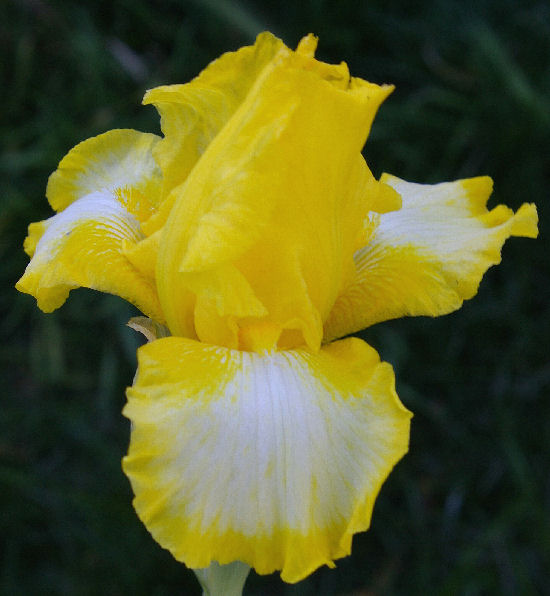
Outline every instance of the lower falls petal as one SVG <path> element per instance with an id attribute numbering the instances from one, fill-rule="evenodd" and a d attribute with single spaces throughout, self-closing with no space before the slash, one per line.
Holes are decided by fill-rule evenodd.
<path id="1" fill-rule="evenodd" d="M 115 294 L 137 306 L 142 312 L 158 321 L 163 323 L 163 316 L 153 280 L 144 276 L 124 255 L 123 248 L 126 244 L 137 245 L 143 238 L 137 219 L 125 209 L 114 193 L 104 191 L 91 193 L 73 202 L 64 210 L 45 221 L 31 224 L 26 244 L 32 258 L 16 287 L 19 291 L 33 295 L 37 300 L 38 306 L 45 312 L 51 312 L 63 304 L 71 290 L 80 287 L 85 287 Z"/>
<path id="2" fill-rule="evenodd" d="M 145 237 L 142 225 L 148 221 L 161 203 L 160 187 L 161 177 L 160 171 L 153 158 L 153 148 L 159 140 L 158 136 L 133 130 L 115 129 L 81 142 L 67 153 L 49 179 L 46 194 L 51 205 L 57 213 L 48 219 L 30 225 L 24 247 L 31 260 L 16 287 L 19 291 L 33 295 L 42 311 L 50 312 L 61 306 L 72 289 L 86 287 L 117 295 L 131 302 L 145 314 L 159 322 L 165 322 L 157 294 L 152 262 L 156 260 L 156 243 Z"/>
<path id="3" fill-rule="evenodd" d="M 189 339 L 172 337 L 155 340 L 140 349 L 138 375 L 123 413 L 132 421 L 131 443 L 122 465 L 134 489 L 136 511 L 156 541 L 191 568 L 208 567 L 213 560 L 223 565 L 238 559 L 264 574 L 279 570 L 284 581 L 297 582 L 323 564 L 333 566 L 333 560 L 350 554 L 352 534 L 369 528 L 374 501 L 389 472 L 408 449 L 410 416 L 395 394 L 393 370 L 365 343 L 355 338 L 334 342 L 316 353 L 301 349 L 260 354 L 207 345 Z"/>
<path id="4" fill-rule="evenodd" d="M 481 280 L 488 268 L 500 262 L 502 245 L 511 236 L 537 237 L 537 216 L 536 205 L 525 203 L 515 213 L 503 204 L 489 210 L 485 206 L 492 190 L 492 180 L 485 176 L 432 185 L 410 183 L 385 173 L 381 178 L 381 183 L 388 185 L 400 194 L 402 199 L 402 208 L 377 216 L 378 223 L 368 241 L 354 256 L 356 271 L 355 278 L 339 296 L 324 326 L 324 336 L 327 341 L 353 333 L 379 322 L 399 317 L 424 315 L 437 316 L 452 312 L 476 294 Z"/>

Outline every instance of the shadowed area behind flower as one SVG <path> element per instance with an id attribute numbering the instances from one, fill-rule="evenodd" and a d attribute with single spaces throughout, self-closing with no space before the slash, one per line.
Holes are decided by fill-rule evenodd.
<path id="1" fill-rule="evenodd" d="M 367 337 L 398 368 L 401 398 L 418 414 L 410 470 L 397 472 L 382 493 L 371 534 L 355 541 L 353 557 L 328 574 L 320 572 L 299 588 L 304 593 L 345 593 L 366 586 L 376 593 L 430 593 L 436 585 L 440 590 L 535 593 L 545 586 L 548 552 L 543 549 L 548 533 L 541 480 L 548 463 L 544 445 L 548 373 L 542 345 L 548 333 L 547 258 L 543 242 L 507 248 L 503 267 L 486 278 L 477 301 L 458 313 L 435 321 L 403 321 L 370 330 Z M 182 591 L 180 568 L 154 546 L 127 510 L 129 496 L 118 463 L 127 443 L 119 416 L 123 388 L 132 380 L 134 338 L 115 328 L 115 322 L 129 317 L 125 306 L 86 295 L 72 297 L 62 313 L 43 318 L 29 301 L 6 294 L 2 360 L 8 372 L 8 405 L 3 412 L 2 481 L 10 517 L 4 521 L 5 555 L 1 587 L 9 593 L 33 593 L 46 584 L 56 593 L 102 593 L 107 589 L 149 594 Z M 365 151 L 378 174 L 381 167 L 413 180 L 433 181 L 486 171 L 495 178 L 497 200 L 517 207 L 524 199 L 542 204 L 542 164 L 548 100 L 542 77 L 547 46 L 548 15 L 535 3 L 515 12 L 487 4 L 476 8 L 480 23 L 449 18 L 449 5 L 435 3 L 419 10 L 360 9 L 344 3 L 332 15 L 295 7 L 283 34 L 290 44 L 310 29 L 320 35 L 327 60 L 345 56 L 353 72 L 380 82 L 396 82 L 398 90 L 380 117 Z M 105 60 L 103 39 L 117 36 L 144 58 L 155 78 L 147 86 L 190 79 L 202 65 L 225 49 L 247 43 L 236 29 L 227 32 L 236 40 L 220 39 L 216 14 L 182 9 L 164 15 L 138 2 L 130 15 L 114 5 L 101 14 L 66 3 L 61 11 L 56 4 L 7 6 L 14 31 L 6 37 L 16 59 L 8 72 L 13 89 L 5 112 L 9 143 L 1 161 L 8 176 L 2 221 L 10 257 L 1 271 L 10 286 L 26 262 L 19 249 L 26 222 L 48 216 L 42 199 L 44 180 L 68 148 L 82 139 L 117 125 L 156 131 L 153 119 L 134 108 L 140 94 L 114 61 Z M 268 578 L 249 582 L 250 593 L 267 593 Z M 66 66 L 47 79 L 44 59 Z M 518 146 L 523 147 L 522 159 L 512 159 Z M 78 78 L 79 85 L 64 83 L 70 75 Z M 98 468 L 105 486 L 98 492 Z M 523 252 L 532 257 L 523 265 Z"/>

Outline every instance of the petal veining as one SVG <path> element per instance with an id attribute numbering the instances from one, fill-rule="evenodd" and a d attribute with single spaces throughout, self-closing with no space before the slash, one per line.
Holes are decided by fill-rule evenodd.
<path id="1" fill-rule="evenodd" d="M 523 204 L 516 213 L 502 204 L 489 211 L 485 206 L 492 189 L 492 181 L 487 176 L 433 185 L 408 183 L 393 176 L 385 175 L 380 180 L 402 194 L 402 209 L 381 214 L 369 242 L 355 254 L 356 275 L 354 281 L 342 292 L 325 325 L 325 341 L 349 334 L 381 321 L 408 315 L 441 315 L 454 311 L 476 294 L 482 276 L 489 267 L 500 262 L 502 245 L 509 236 L 537 237 L 537 208 L 531 204 Z"/>
<path id="2" fill-rule="evenodd" d="M 397 399 L 391 365 L 381 363 L 375 351 L 357 338 L 336 342 L 314 355 L 304 349 L 261 354 L 205 345 L 191 340 L 171 337 L 155 341 L 139 349 L 139 371 L 134 386 L 128 390 L 128 403 L 123 413 L 132 420 L 131 444 L 123 466 L 133 485 L 136 511 L 156 540 L 191 568 L 207 567 L 213 559 L 223 564 L 239 559 L 264 574 L 280 569 L 284 581 L 297 582 L 322 564 L 333 565 L 333 560 L 350 553 L 352 534 L 368 529 L 374 501 L 384 479 L 407 450 L 410 414 Z"/>

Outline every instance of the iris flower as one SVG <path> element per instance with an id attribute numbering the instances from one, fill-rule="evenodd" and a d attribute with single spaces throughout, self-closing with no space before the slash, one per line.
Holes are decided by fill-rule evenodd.
<path id="1" fill-rule="evenodd" d="M 213 569 L 238 560 L 264 574 L 279 570 L 284 581 L 294 582 L 350 553 L 353 534 L 368 529 L 375 499 L 387 475 L 407 450 L 411 415 L 396 395 L 393 369 L 365 341 L 347 336 L 383 320 L 412 315 L 444 315 L 475 295 L 484 271 L 500 261 L 500 248 L 509 236 L 537 237 L 536 206 L 524 203 L 516 213 L 502 205 L 486 210 L 493 183 L 487 176 L 433 185 L 413 184 L 387 174 L 376 180 L 361 154 L 376 111 L 393 88 L 351 77 L 345 63 L 331 65 L 315 60 L 316 38 L 307 35 L 293 52 L 270 33 L 262 33 L 253 45 L 222 56 L 188 84 L 161 86 L 147 92 L 142 103 L 154 105 L 160 114 L 163 137 L 130 130 L 113 130 L 80 143 L 64 157 L 48 182 L 47 197 L 56 214 L 47 220 L 31 224 L 24 248 L 32 259 L 16 288 L 36 297 L 39 308 L 48 313 L 62 305 L 71 290 L 81 286 L 115 294 L 134 304 L 145 316 L 130 322 L 151 340 L 138 351 L 138 370 L 123 413 L 132 421 L 130 446 L 122 465 L 133 487 L 135 510 L 156 541 L 189 567 Z"/>

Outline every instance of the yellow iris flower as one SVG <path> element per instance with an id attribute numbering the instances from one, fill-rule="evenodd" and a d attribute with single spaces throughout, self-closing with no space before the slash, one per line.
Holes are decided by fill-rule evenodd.
<path id="1" fill-rule="evenodd" d="M 155 539 L 191 569 L 240 560 L 263 574 L 279 570 L 284 581 L 295 582 L 350 552 L 353 534 L 368 529 L 375 497 L 394 464 L 407 452 L 411 414 L 396 397 L 392 366 L 380 361 L 376 351 L 358 338 L 338 339 L 378 322 L 407 315 L 443 315 L 458 308 L 475 294 L 484 271 L 500 261 L 500 248 L 509 235 L 537 237 L 536 206 L 525 203 L 515 214 L 502 204 L 488 212 L 485 206 L 493 185 L 487 176 L 434 185 L 413 184 L 385 174 L 377 181 L 360 155 L 376 111 L 393 88 L 350 77 L 346 64 L 330 65 L 315 60 L 316 38 L 307 35 L 294 52 L 266 32 L 251 46 L 223 55 L 188 84 L 158 87 L 147 92 L 143 101 L 159 110 L 163 137 L 129 130 L 114 130 L 80 143 L 66 155 L 48 181 L 47 196 L 56 216 L 31 225 L 24 247 L 32 259 L 16 288 L 35 296 L 41 309 L 48 313 L 62 305 L 71 289 L 82 286 L 116 294 L 135 304 L 148 318 L 133 323 L 153 340 L 139 350 L 139 370 L 123 413 L 132 421 L 131 442 L 123 466 L 135 492 L 134 508 Z"/>

